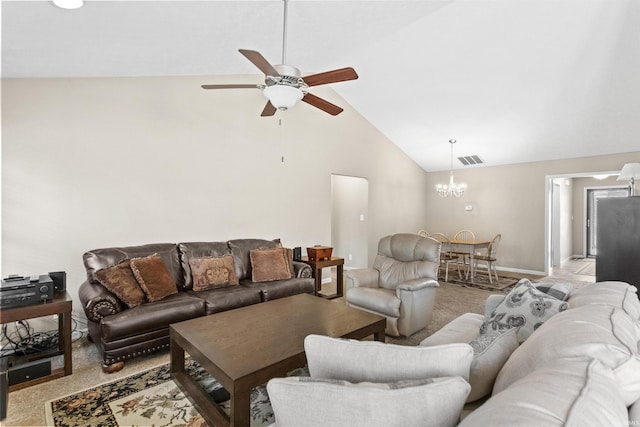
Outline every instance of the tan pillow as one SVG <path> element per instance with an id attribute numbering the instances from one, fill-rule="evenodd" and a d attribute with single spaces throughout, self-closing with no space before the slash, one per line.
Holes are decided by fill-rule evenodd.
<path id="1" fill-rule="evenodd" d="M 129 259 L 126 259 L 117 264 L 100 270 L 95 273 L 98 280 L 103 286 L 115 295 L 130 308 L 137 306 L 145 301 L 145 294 L 139 285 L 135 278 L 131 268 Z"/>
<path id="2" fill-rule="evenodd" d="M 235 272 L 234 257 L 230 255 L 219 257 L 199 257 L 190 259 L 189 262 L 193 279 L 193 291 L 201 291 L 231 285 L 238 285 L 238 280 Z"/>
<path id="3" fill-rule="evenodd" d="M 154 254 L 147 257 L 141 258 L 134 258 L 130 260 L 131 268 L 136 279 L 150 302 L 157 301 L 162 299 L 170 295 L 177 293 L 177 287 L 174 279 L 161 258 L 158 254 Z"/>
<path id="4" fill-rule="evenodd" d="M 252 282 L 261 282 L 288 279 L 292 278 L 291 265 L 286 248 L 275 248 L 273 249 L 256 249 L 250 251 L 250 256 L 252 271 Z"/>

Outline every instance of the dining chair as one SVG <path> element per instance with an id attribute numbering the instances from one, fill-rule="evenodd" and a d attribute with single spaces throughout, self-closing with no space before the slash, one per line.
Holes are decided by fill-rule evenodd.
<path id="1" fill-rule="evenodd" d="M 438 241 L 441 243 L 440 263 L 445 265 L 445 282 L 448 282 L 448 278 L 449 264 L 453 263 L 458 265 L 458 261 L 459 255 L 452 253 L 452 247 L 450 241 L 448 237 L 442 233 L 431 233 L 429 237 Z M 458 266 L 458 272 L 460 280 L 462 278 L 462 274 Z"/>
<path id="2" fill-rule="evenodd" d="M 458 270 L 460 267 L 461 262 L 465 273 L 465 278 L 468 278 L 469 272 L 467 265 L 467 261 L 471 252 L 462 245 L 457 246 L 453 243 L 454 247 L 452 253 L 459 255 L 458 262 Z M 470 230 L 459 230 L 454 236 L 452 240 L 460 242 L 475 242 L 475 234 Z"/>
<path id="3" fill-rule="evenodd" d="M 422 237 L 429 237 L 429 233 L 425 230 L 419 230 L 417 234 Z"/>
<path id="4" fill-rule="evenodd" d="M 484 253 L 481 252 L 475 255 L 474 256 L 474 270 L 477 271 L 478 266 L 478 262 L 484 262 L 484 267 L 486 267 L 489 278 L 489 281 L 492 285 L 492 271 L 495 276 L 496 283 L 499 279 L 495 265 L 498 246 L 501 240 L 501 234 L 499 233 L 494 236 Z"/>

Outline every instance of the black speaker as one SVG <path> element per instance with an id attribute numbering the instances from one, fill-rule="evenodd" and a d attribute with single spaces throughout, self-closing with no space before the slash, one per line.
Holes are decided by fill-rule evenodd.
<path id="1" fill-rule="evenodd" d="M 58 272 L 50 272 L 48 273 L 53 282 L 54 286 L 54 291 L 57 292 L 64 292 L 66 289 L 66 272 L 64 271 L 60 271 Z"/>
<path id="2" fill-rule="evenodd" d="M 294 247 L 293 250 L 293 260 L 297 261 L 301 261 L 302 257 L 301 252 L 301 247 Z"/>

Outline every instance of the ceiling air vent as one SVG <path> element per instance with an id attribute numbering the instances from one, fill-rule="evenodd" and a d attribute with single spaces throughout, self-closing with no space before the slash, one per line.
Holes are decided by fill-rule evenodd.
<path id="1" fill-rule="evenodd" d="M 484 164 L 485 162 L 477 155 L 474 155 L 470 156 L 466 156 L 458 157 L 458 159 L 463 165 L 468 166 L 473 165 Z"/>

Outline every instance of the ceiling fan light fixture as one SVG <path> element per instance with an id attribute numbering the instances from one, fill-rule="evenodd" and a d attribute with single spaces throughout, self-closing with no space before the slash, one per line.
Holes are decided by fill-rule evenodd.
<path id="1" fill-rule="evenodd" d="M 303 98 L 304 94 L 300 89 L 292 86 L 284 85 L 273 85 L 273 86 L 264 87 L 263 94 L 271 103 L 275 107 L 280 110 L 286 110 L 295 106 L 297 102 Z"/>
<path id="2" fill-rule="evenodd" d="M 56 6 L 63 9 L 77 9 L 83 6 L 85 1 L 81 0 L 51 0 L 52 3 Z"/>

